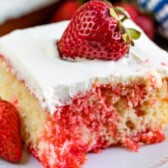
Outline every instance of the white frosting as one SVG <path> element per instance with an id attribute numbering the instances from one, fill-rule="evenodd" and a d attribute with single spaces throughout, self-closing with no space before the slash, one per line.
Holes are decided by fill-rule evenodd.
<path id="1" fill-rule="evenodd" d="M 31 12 L 41 8 L 45 6 L 49 5 L 59 0 L 0 0 L 0 24 L 1 24 L 7 20 L 12 18 L 16 18 L 26 14 L 31 13 Z"/>
<path id="2" fill-rule="evenodd" d="M 155 75 L 158 79 L 158 85 L 161 81 L 161 77 L 168 74 L 168 68 L 164 65 L 168 63 L 168 54 L 153 43 L 143 34 L 139 40 L 135 41 L 135 47 L 132 47 L 129 56 L 124 57 L 116 62 L 112 61 L 90 60 L 83 60 L 75 62 L 67 61 L 60 59 L 56 46 L 56 42 L 61 36 L 67 26 L 68 22 L 60 22 L 60 23 L 17 31 L 5 36 L 0 39 L 0 53 L 8 59 L 9 59 L 14 69 L 17 73 L 19 79 L 25 80 L 26 85 L 37 98 L 43 107 L 49 109 L 52 114 L 55 110 L 55 106 L 61 105 L 63 101 L 69 101 L 69 99 L 79 92 L 83 93 L 89 89 L 94 81 L 98 81 L 101 83 L 106 83 L 111 81 L 115 82 L 119 81 L 123 83 L 128 82 L 130 78 L 142 77 L 149 72 Z M 128 21 L 126 23 L 127 27 L 136 27 L 134 23 Z"/>

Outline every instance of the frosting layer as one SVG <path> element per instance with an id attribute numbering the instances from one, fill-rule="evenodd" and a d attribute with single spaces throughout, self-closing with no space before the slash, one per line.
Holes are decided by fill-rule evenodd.
<path id="1" fill-rule="evenodd" d="M 142 77 L 149 73 L 150 73 L 157 77 L 158 87 L 163 76 L 168 75 L 168 54 L 149 40 L 147 36 L 143 33 L 139 40 L 135 41 L 135 47 L 131 47 L 130 53 L 116 62 L 112 61 L 92 60 L 78 60 L 75 62 L 67 61 L 60 59 L 56 45 L 56 41 L 60 39 L 69 22 L 68 21 L 55 24 L 15 31 L 10 34 L 0 38 L 0 54 L 4 56 L 9 61 L 13 68 L 13 72 L 17 74 L 19 80 L 24 80 L 26 85 L 32 93 L 36 96 L 43 107 L 48 109 L 52 114 L 55 110 L 55 107 L 66 103 L 79 92 L 83 93 L 89 89 L 94 82 L 105 83 L 111 82 L 117 83 L 119 82 L 126 83 L 135 78 Z M 138 28 L 133 22 L 129 21 L 125 23 L 127 27 Z"/>
<path id="2" fill-rule="evenodd" d="M 0 0 L 0 24 L 1 24 L 7 20 L 12 18 L 16 18 L 20 16 L 24 15 L 36 10 L 37 9 L 39 9 L 55 2 L 59 0 L 11 0 Z"/>

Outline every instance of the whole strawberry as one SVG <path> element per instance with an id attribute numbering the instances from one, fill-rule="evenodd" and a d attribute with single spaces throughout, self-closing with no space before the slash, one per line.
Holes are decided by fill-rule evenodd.
<path id="1" fill-rule="evenodd" d="M 20 134 L 20 122 L 18 113 L 14 106 L 8 102 L 3 100 L 0 100 L 0 156 L 8 161 L 12 162 L 16 162 L 20 161 L 22 154 L 22 148 Z"/>
<path id="2" fill-rule="evenodd" d="M 58 43 L 58 47 L 60 54 L 64 59 L 69 58 L 73 59 L 78 58 L 96 59 L 111 60 L 117 60 L 126 55 L 129 50 L 131 44 L 133 45 L 133 39 L 138 39 L 141 34 L 133 29 L 127 29 L 124 27 L 122 22 L 128 18 L 127 13 L 121 8 L 115 8 L 108 2 L 94 0 L 90 1 L 78 9 L 72 18 L 70 23 L 68 27 L 65 31 L 61 39 Z"/>

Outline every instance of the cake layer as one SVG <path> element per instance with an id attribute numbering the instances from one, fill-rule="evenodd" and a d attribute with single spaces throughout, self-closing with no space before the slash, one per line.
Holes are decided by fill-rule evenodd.
<path id="1" fill-rule="evenodd" d="M 168 123 L 168 81 L 166 78 L 162 78 L 159 84 L 157 82 L 157 78 L 151 74 L 140 78 L 130 80 L 130 82 L 126 84 L 118 83 L 118 84 L 110 82 L 107 84 L 94 83 L 88 91 L 81 95 L 76 95 L 71 100 L 71 104 L 58 107 L 53 115 L 43 109 L 40 105 L 38 101 L 26 86 L 24 81 L 18 81 L 16 74 L 12 74 L 12 68 L 9 62 L 7 62 L 2 56 L 0 59 L 0 92 L 2 98 L 11 102 L 15 105 L 19 112 L 21 118 L 22 136 L 27 148 L 38 158 L 45 167 L 50 168 L 81 168 L 86 158 L 86 153 L 91 151 L 96 152 L 104 148 L 115 145 L 121 145 L 135 151 L 138 149 L 141 144 L 148 144 L 161 142 L 165 138 L 162 132 L 163 126 Z"/>
<path id="2" fill-rule="evenodd" d="M 18 81 L 15 75 L 11 74 L 9 64 L 7 64 L 1 57 L 0 60 L 0 93 L 3 98 L 4 99 L 11 102 L 18 110 L 20 115 L 21 121 L 21 128 L 22 138 L 24 139 L 24 143 L 28 146 L 31 143 L 32 147 L 37 146 L 38 142 L 38 138 L 43 130 L 47 116 L 47 113 L 44 113 L 44 112 L 40 105 L 38 101 L 29 91 L 25 86 L 25 83 L 22 81 Z"/>
<path id="3" fill-rule="evenodd" d="M 2 24 L 9 19 L 21 17 L 22 16 L 30 13 L 40 9 L 53 3 L 57 1 L 58 0 L 35 0 L 31 1 L 27 0 L 13 0 L 12 2 L 9 0 L 1 0 L 0 3 L 1 10 L 0 11 L 0 24 Z"/>
<path id="4" fill-rule="evenodd" d="M 143 34 L 140 39 L 136 41 L 135 47 L 131 48 L 130 54 L 116 62 L 112 61 L 88 60 L 78 60 L 74 62 L 67 61 L 60 59 L 56 44 L 56 41 L 59 40 L 63 32 L 67 26 L 68 22 L 62 22 L 57 24 L 53 24 L 45 26 L 27 29 L 20 31 L 16 31 L 0 39 L 0 54 L 8 60 L 12 66 L 14 71 L 17 75 L 19 80 L 24 80 L 29 89 L 38 99 L 43 107 L 48 109 L 52 113 L 56 110 L 56 106 L 70 103 L 71 98 L 78 93 L 83 93 L 91 88 L 91 87 L 94 82 L 107 83 L 111 81 L 114 83 L 129 83 L 130 79 L 137 78 L 147 75 L 150 73 L 157 77 L 157 82 L 159 83 L 162 77 L 167 75 L 168 54 L 159 48 L 153 43 Z M 126 23 L 127 27 L 138 27 L 130 21 Z"/>

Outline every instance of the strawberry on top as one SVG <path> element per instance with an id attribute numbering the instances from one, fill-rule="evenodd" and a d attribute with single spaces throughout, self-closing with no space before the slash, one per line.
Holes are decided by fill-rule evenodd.
<path id="1" fill-rule="evenodd" d="M 79 58 L 94 59 L 113 60 L 115 61 L 126 55 L 129 50 L 130 44 L 133 45 L 133 39 L 139 38 L 140 34 L 139 32 L 133 29 L 126 28 L 122 25 L 124 20 L 128 19 L 128 15 L 123 8 L 118 7 L 114 8 L 109 2 L 96 0 L 92 0 L 80 7 L 76 12 L 72 18 L 70 23 L 68 27 L 65 31 L 61 39 L 58 43 L 58 47 L 61 57 L 65 59 L 69 58 L 72 59 Z"/>

